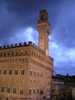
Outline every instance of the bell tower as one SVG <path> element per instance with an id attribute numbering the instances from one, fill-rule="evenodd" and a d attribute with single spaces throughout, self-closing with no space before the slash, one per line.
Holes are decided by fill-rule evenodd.
<path id="1" fill-rule="evenodd" d="M 37 23 L 37 27 L 39 34 L 39 48 L 40 48 L 44 51 L 45 51 L 46 54 L 48 54 L 48 37 L 50 30 L 50 26 L 48 20 L 48 14 L 46 10 L 44 9 L 40 11 L 39 18 Z"/>

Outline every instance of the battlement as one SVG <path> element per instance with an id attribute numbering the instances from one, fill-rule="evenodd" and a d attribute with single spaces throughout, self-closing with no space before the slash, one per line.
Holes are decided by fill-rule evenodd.
<path id="1" fill-rule="evenodd" d="M 0 49 L 5 49 L 12 48 L 21 47 L 28 46 L 32 45 L 32 46 L 36 47 L 36 45 L 30 41 L 28 42 L 20 43 L 10 44 L 2 46 L 0 46 Z"/>
<path id="2" fill-rule="evenodd" d="M 42 50 L 42 49 L 41 49 L 33 43 L 30 40 L 29 42 L 24 42 L 24 43 L 15 43 L 16 44 L 4 45 L 4 46 L 0 47 L 0 57 L 6 57 L 6 54 L 7 56 L 19 56 L 19 55 L 28 55 L 30 53 L 30 51 L 34 51 L 34 54 L 32 53 L 32 55 L 37 56 L 37 55 L 40 55 L 40 56 L 43 55 L 43 56 L 46 56 L 46 54 L 45 51 Z M 51 61 L 53 61 L 53 59 L 50 56 L 49 59 L 51 59 Z M 28 46 L 31 46 L 32 47 L 31 50 L 29 48 Z M 23 52 L 21 52 L 21 48 L 20 47 L 22 47 L 22 50 Z M 15 49 L 15 52 L 14 49 Z M 26 48 L 24 49 L 24 48 Z M 27 52 L 25 53 L 25 52 Z M 28 48 L 27 47 L 28 47 Z M 16 49 L 15 49 L 16 48 Z M 43 58 L 42 58 L 43 59 Z"/>
<path id="3" fill-rule="evenodd" d="M 0 50 L 3 54 L 0 55 L 4 55 L 5 51 L 5 49 L 13 49 L 17 48 L 18 49 L 19 47 L 23 47 L 32 46 L 36 51 L 37 49 L 37 55 L 39 51 L 42 55 L 45 55 L 45 51 L 44 51 L 41 49 L 31 41 L 28 42 L 18 43 L 8 45 L 0 46 Z M 53 62 L 53 59 L 50 55 L 49 57 Z M 4 49 L 4 53 L 3 51 Z M 6 52 L 7 52 L 7 51 L 6 50 Z M 11 52 L 11 51 L 10 50 L 10 52 Z M 16 52 L 16 51 L 15 50 L 15 52 Z"/>

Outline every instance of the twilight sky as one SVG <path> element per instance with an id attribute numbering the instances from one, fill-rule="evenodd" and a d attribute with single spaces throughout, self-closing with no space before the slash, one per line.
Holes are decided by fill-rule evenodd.
<path id="1" fill-rule="evenodd" d="M 52 29 L 51 32 L 51 36 L 49 36 L 49 53 L 54 59 L 54 69 L 56 73 L 67 74 L 67 73 L 71 74 L 75 74 L 75 0 L 0 0 L 0 45 L 8 44 L 12 43 L 28 41 L 33 41 L 36 45 L 38 42 L 38 34 L 36 26 L 37 21 L 39 13 L 40 10 L 44 8 L 47 9 L 47 10 L 49 14 L 49 21 L 51 24 Z"/>

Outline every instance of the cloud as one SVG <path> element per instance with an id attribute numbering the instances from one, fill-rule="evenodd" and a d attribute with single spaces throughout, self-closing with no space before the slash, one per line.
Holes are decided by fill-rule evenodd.
<path id="1" fill-rule="evenodd" d="M 34 13 L 34 11 L 31 6 L 33 5 L 27 0 L 27 3 L 25 0 L 21 0 L 23 1 L 21 3 L 20 0 L 9 0 L 5 1 L 7 0 L 3 0 L 1 1 L 0 2 L 0 39 L 2 40 L 6 40 L 6 38 L 8 38 L 12 36 L 13 37 L 15 33 L 14 30 L 17 30 L 18 28 L 18 30 L 24 27 L 29 27 L 29 25 L 32 26 L 34 25 L 33 21 L 35 18 L 33 11 Z M 27 7 L 28 6 L 30 7 Z"/>
<path id="2" fill-rule="evenodd" d="M 54 55 L 55 60 L 56 60 L 60 62 L 73 61 L 74 63 L 75 55 L 75 48 L 67 49 L 69 48 L 64 47 L 59 44 L 55 43 L 57 42 L 54 42 L 50 43 L 50 45 L 49 50 L 50 48 L 49 52 L 50 50 L 50 55 L 51 53 L 53 57 Z"/>
<path id="3" fill-rule="evenodd" d="M 12 43 L 14 42 L 12 41 L 19 43 L 20 42 L 24 42 L 31 41 L 37 45 L 38 43 L 38 32 L 32 27 L 27 27 L 16 31 L 16 34 L 12 37 L 11 37 L 7 40 L 10 40 L 7 42 Z"/>
<path id="4" fill-rule="evenodd" d="M 57 18 L 56 21 L 55 26 L 53 28 L 52 32 L 54 35 L 54 39 L 62 45 L 64 45 L 69 48 L 74 47 L 75 47 L 75 38 L 74 40 L 75 34 L 74 35 L 75 30 L 75 26 L 74 28 L 75 24 L 75 15 L 74 11 L 75 7 L 75 0 L 73 3 L 73 0 L 71 0 L 63 2 L 59 11 L 58 12 L 58 17 L 55 18 Z"/>
<path id="5" fill-rule="evenodd" d="M 54 70 L 55 70 L 60 73 L 63 72 L 63 73 L 67 73 L 74 74 L 75 72 L 73 71 L 75 68 L 75 48 L 72 48 L 68 49 L 68 48 L 57 43 L 53 41 L 54 42 L 50 43 L 49 50 L 50 55 L 53 57 L 54 61 Z M 73 70 L 72 71 L 72 69 L 73 69 Z M 58 71 L 59 70 L 61 71 Z"/>

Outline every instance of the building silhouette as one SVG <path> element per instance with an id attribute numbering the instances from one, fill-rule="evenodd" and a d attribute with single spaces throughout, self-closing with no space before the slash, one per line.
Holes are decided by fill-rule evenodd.
<path id="1" fill-rule="evenodd" d="M 17 43 L 13 45 L 13 44 L 1 47 L 0 48 L 0 100 L 34 100 L 39 100 L 47 98 L 47 99 L 50 98 L 51 85 L 52 79 L 52 74 L 53 60 L 48 54 L 48 37 L 50 30 L 50 26 L 48 20 L 48 14 L 46 10 L 41 10 L 40 13 L 37 23 L 37 28 L 39 36 L 39 42 L 38 46 L 37 46 L 31 42 L 25 43 L 27 42 L 17 44 Z"/>

